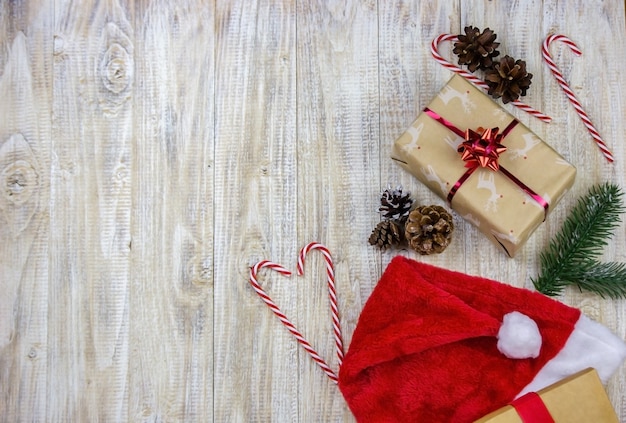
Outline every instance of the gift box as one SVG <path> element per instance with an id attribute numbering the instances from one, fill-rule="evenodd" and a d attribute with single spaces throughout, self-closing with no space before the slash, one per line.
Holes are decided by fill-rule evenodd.
<path id="1" fill-rule="evenodd" d="M 450 204 L 457 213 L 476 227 L 512 258 L 536 228 L 541 224 L 574 182 L 576 169 L 536 135 L 463 77 L 455 75 L 406 131 L 394 143 L 392 157 L 395 161 Z"/>
<path id="2" fill-rule="evenodd" d="M 475 423 L 522 423 L 530 421 L 541 422 L 553 421 L 557 423 L 587 423 L 591 422 L 614 423 L 620 423 L 595 370 L 590 368 L 582 371 L 537 392 L 536 394 L 532 393 L 513 402 L 514 405 L 508 405 L 476 421 Z"/>

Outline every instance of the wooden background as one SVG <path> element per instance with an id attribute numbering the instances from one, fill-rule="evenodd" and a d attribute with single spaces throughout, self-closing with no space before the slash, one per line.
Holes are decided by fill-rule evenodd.
<path id="1" fill-rule="evenodd" d="M 401 183 L 422 204 L 444 204 L 388 158 L 392 143 L 452 75 L 429 56 L 428 43 L 440 33 L 459 33 L 466 24 L 495 29 L 503 52 L 525 60 L 534 76 L 527 102 L 554 117 L 550 125 L 505 106 L 579 169 L 574 188 L 514 259 L 509 259 L 467 223 L 457 217 L 454 243 L 440 256 L 419 257 L 408 250 L 399 253 L 430 263 L 531 288 L 529 278 L 537 274 L 537 259 L 578 197 L 598 182 L 611 181 L 625 188 L 626 76 L 624 3 L 620 0 L 432 1 L 230 1 L 6 0 L 0 8 L 0 421 L 292 422 L 353 421 L 340 392 L 288 334 L 248 285 L 248 268 L 260 259 L 271 259 L 294 270 L 297 251 L 311 240 L 325 243 L 334 254 L 339 301 L 345 340 L 348 345 L 360 311 L 394 252 L 380 253 L 366 242 L 379 217 L 376 212 L 380 189 Z M 260 277 L 267 290 L 322 354 L 336 368 L 322 258 L 314 252 L 307 263 L 305 277 L 287 279 L 264 271 Z M 578 59 L 562 45 L 552 46 L 553 54 L 617 158 L 614 165 L 607 164 L 541 59 L 540 44 L 550 31 L 570 35 L 585 53 Z M 622 337 L 626 336 L 626 300 L 608 300 L 568 289 L 560 299 L 598 320 Z M 621 367 L 606 388 L 621 419 L 626 422 L 626 366 Z M 607 260 L 626 261 L 626 231 L 623 222 L 604 256 Z M 451 58 L 449 44 L 441 51 Z"/>

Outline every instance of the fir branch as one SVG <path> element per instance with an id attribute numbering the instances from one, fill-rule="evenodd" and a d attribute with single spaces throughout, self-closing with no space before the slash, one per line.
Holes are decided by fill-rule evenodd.
<path id="1" fill-rule="evenodd" d="M 626 263 L 615 263 L 617 262 L 604 263 L 596 262 L 583 273 L 578 275 L 571 275 L 571 278 L 579 289 L 583 290 L 587 290 L 598 294 L 602 297 L 619 298 L 626 298 Z"/>
<path id="2" fill-rule="evenodd" d="M 606 270 L 619 270 L 618 268 L 607 266 L 597 262 L 613 233 L 614 229 L 620 224 L 620 214 L 625 210 L 622 201 L 623 193 L 617 185 L 606 183 L 591 188 L 588 194 L 580 199 L 564 223 L 562 229 L 551 242 L 546 250 L 540 254 L 541 272 L 537 279 L 531 279 L 536 289 L 544 294 L 552 296 L 558 295 L 566 285 L 577 284 L 581 288 L 590 289 L 595 280 L 598 284 L 598 291 L 613 297 L 613 293 L 623 292 L 617 296 L 626 296 L 626 288 L 615 289 L 616 279 L 609 275 Z M 606 292 L 607 286 L 615 288 Z M 605 270 L 599 270 L 603 266 Z"/>

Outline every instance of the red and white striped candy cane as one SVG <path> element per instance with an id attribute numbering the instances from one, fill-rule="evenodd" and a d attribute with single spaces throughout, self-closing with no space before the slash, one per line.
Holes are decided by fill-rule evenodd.
<path id="1" fill-rule="evenodd" d="M 280 265 L 266 260 L 263 260 L 254 265 L 250 271 L 250 283 L 255 291 L 289 331 L 296 339 L 313 359 L 334 383 L 338 383 L 338 376 L 328 365 L 325 360 L 321 357 L 287 317 L 272 300 L 262 288 L 258 282 L 257 276 L 258 272 L 261 268 L 267 267 L 280 273 L 286 276 L 290 276 L 291 272 Z M 339 316 L 337 306 L 336 294 L 334 284 L 334 273 L 332 259 L 327 248 L 320 244 L 316 243 L 310 243 L 301 250 L 298 260 L 298 275 L 302 275 L 305 257 L 308 251 L 312 249 L 320 249 L 324 255 L 326 263 L 333 319 L 333 325 L 340 367 L 343 360 L 343 343 L 339 321 Z"/>
<path id="2" fill-rule="evenodd" d="M 329 295 L 331 310 L 334 335 L 338 359 L 339 368 L 342 364 L 344 356 L 342 334 L 337 303 L 337 299 L 335 286 L 334 269 L 332 258 L 330 252 L 324 245 L 314 242 L 312 242 L 301 249 L 298 259 L 297 266 L 297 275 L 303 275 L 304 271 L 304 260 L 309 251 L 316 249 L 320 250 L 323 254 L 326 266 Z"/>
<path id="3" fill-rule="evenodd" d="M 579 101 L 571 89 L 551 56 L 549 49 L 551 42 L 560 41 L 567 45 L 576 56 L 580 56 L 582 52 L 574 42 L 566 36 L 558 34 L 552 34 L 545 39 L 542 45 L 542 55 L 552 73 L 574 107 L 577 113 L 581 119 L 605 157 L 610 162 L 614 161 L 613 155 L 601 137 L 589 118 L 587 114 L 583 109 Z"/>
<path id="4" fill-rule="evenodd" d="M 439 46 L 442 41 L 457 41 L 459 36 L 452 34 L 441 34 L 432 41 L 431 46 L 431 54 L 435 60 L 449 70 L 462 76 L 481 88 L 485 90 L 490 89 L 487 83 L 473 74 L 453 64 L 444 58 L 439 52 Z M 545 122 L 551 122 L 551 118 L 543 113 L 522 102 L 519 99 L 512 102 L 515 106 L 537 118 Z"/>

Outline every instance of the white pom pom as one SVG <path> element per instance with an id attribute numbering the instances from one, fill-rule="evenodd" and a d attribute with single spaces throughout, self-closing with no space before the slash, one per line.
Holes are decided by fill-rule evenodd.
<path id="1" fill-rule="evenodd" d="M 529 317 L 521 313 L 515 311 L 505 315 L 501 326 L 498 333 L 498 338 L 497 347 L 499 351 L 509 358 L 519 359 L 530 358 L 535 358 L 539 356 L 542 343 L 542 339 L 536 322 Z"/>

